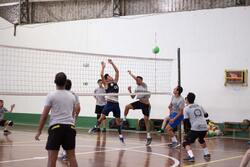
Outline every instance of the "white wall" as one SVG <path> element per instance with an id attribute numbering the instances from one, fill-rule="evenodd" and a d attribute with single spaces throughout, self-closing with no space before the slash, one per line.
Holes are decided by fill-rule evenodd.
<path id="1" fill-rule="evenodd" d="M 224 87 L 224 69 L 249 69 L 250 65 L 250 7 L 241 7 L 239 8 L 234 8 L 207 10 L 188 12 L 153 15 L 90 20 L 45 24 L 21 26 L 18 27 L 17 36 L 13 38 L 13 28 L 4 29 L 6 23 L 0 19 L 0 44 L 41 48 L 57 49 L 121 55 L 132 55 L 146 57 L 152 56 L 152 46 L 154 46 L 154 39 L 155 31 L 157 34 L 157 42 L 161 49 L 159 57 L 166 58 L 176 58 L 176 51 L 177 47 L 181 47 L 182 75 L 182 85 L 184 88 L 184 97 L 188 91 L 194 91 L 197 95 L 197 102 L 201 104 L 210 114 L 210 118 L 217 122 L 230 121 L 241 121 L 246 118 L 250 119 L 250 107 L 248 103 L 250 100 L 250 91 L 249 87 Z M 40 113 L 42 109 L 42 105 L 43 101 L 41 97 L 20 97 L 0 96 L 5 100 L 7 105 L 13 102 L 17 103 L 16 112 L 25 112 Z M 158 96 L 152 98 L 152 118 L 163 118 L 167 113 L 166 109 L 170 99 L 170 96 Z M 93 115 L 94 105 L 94 100 L 91 98 L 81 97 L 81 102 L 83 106 L 83 111 L 80 115 Z M 176 65 L 176 60 L 173 69 L 172 88 L 176 85 L 177 76 Z M 121 109 L 128 102 L 127 98 L 121 97 Z M 129 117 L 141 117 L 141 113 L 133 112 Z M 21 100 L 24 98 L 28 100 Z"/>

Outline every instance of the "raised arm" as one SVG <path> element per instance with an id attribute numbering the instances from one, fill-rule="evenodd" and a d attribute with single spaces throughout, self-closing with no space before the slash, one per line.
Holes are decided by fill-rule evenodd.
<path id="1" fill-rule="evenodd" d="M 15 104 L 12 104 L 10 109 L 9 112 L 12 112 L 15 106 Z"/>
<path id="2" fill-rule="evenodd" d="M 108 58 L 108 61 L 112 66 L 115 71 L 115 82 L 118 82 L 119 78 L 119 71 L 117 67 L 110 58 L 109 60 Z"/>
<path id="3" fill-rule="evenodd" d="M 104 71 L 106 64 L 103 62 L 101 62 L 101 78 L 104 86 L 106 86 L 107 83 L 104 77 Z"/>
<path id="4" fill-rule="evenodd" d="M 129 69 L 128 71 L 129 75 L 136 81 L 136 79 L 137 79 L 135 75 L 133 74 L 132 73 Z"/>

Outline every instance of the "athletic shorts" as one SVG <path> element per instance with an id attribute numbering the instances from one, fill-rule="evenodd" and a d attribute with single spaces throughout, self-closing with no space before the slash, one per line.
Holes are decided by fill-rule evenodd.
<path id="1" fill-rule="evenodd" d="M 173 129 L 177 127 L 181 122 L 184 118 L 184 116 L 182 115 L 178 117 L 173 123 L 169 123 L 169 124 Z M 178 114 L 176 112 L 172 112 L 169 117 L 170 117 L 170 119 L 176 118 L 174 117 Z"/>
<path id="2" fill-rule="evenodd" d="M 96 114 L 100 115 L 102 113 L 102 109 L 103 110 L 105 105 L 101 106 L 100 105 L 96 105 L 95 112 Z"/>
<path id="3" fill-rule="evenodd" d="M 106 116 L 108 116 L 111 111 L 113 112 L 113 116 L 116 118 L 120 118 L 120 111 L 121 113 L 120 109 L 119 104 L 118 102 L 112 102 L 108 101 L 106 105 L 104 107 L 102 111 L 102 115 L 103 114 Z"/>
<path id="4" fill-rule="evenodd" d="M 192 130 L 188 132 L 186 138 L 185 136 L 185 141 L 189 144 L 190 144 L 194 143 L 197 138 L 198 138 L 199 143 L 202 144 L 206 141 L 204 139 L 207 133 L 207 131 L 194 131 Z"/>
<path id="5" fill-rule="evenodd" d="M 134 111 L 136 109 L 141 109 L 143 114 L 144 115 L 149 117 L 151 108 L 150 104 L 146 104 L 139 102 L 141 101 L 137 101 L 129 104 L 133 107 Z"/>
<path id="6" fill-rule="evenodd" d="M 75 149 L 75 142 L 76 132 L 75 127 L 74 125 L 60 124 L 55 124 L 50 127 L 48 131 L 49 136 L 48 137 L 46 147 L 47 150 L 59 150 L 60 148 L 60 146 L 62 146 L 64 150 L 70 150 Z"/>
<path id="7" fill-rule="evenodd" d="M 1 120 L 0 122 L 0 126 L 4 126 L 7 121 L 8 120 Z"/>

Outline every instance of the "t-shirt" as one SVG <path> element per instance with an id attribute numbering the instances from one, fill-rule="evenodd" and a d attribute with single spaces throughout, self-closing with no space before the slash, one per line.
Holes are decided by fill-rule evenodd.
<path id="1" fill-rule="evenodd" d="M 64 90 L 57 90 L 48 94 L 45 101 L 45 106 L 47 106 L 51 107 L 51 112 L 50 117 L 49 126 L 51 126 L 55 124 L 69 124 L 74 125 L 73 110 L 75 106 L 76 102 L 76 98 L 74 96 L 70 91 Z"/>
<path id="2" fill-rule="evenodd" d="M 111 82 L 109 83 L 108 83 L 105 91 L 107 92 L 105 93 L 119 93 L 119 87 L 117 83 L 115 82 Z M 113 101 L 118 102 L 118 95 L 107 95 L 107 100 L 109 100 Z"/>
<path id="3" fill-rule="evenodd" d="M 96 105 L 103 106 L 106 104 L 106 100 L 104 95 L 95 95 L 96 101 Z M 94 92 L 95 94 L 99 94 L 106 93 L 105 89 L 101 87 L 99 87 L 95 89 Z"/>
<path id="4" fill-rule="evenodd" d="M 9 111 L 4 107 L 3 107 L 1 108 L 0 109 L 0 120 L 3 120 L 4 118 L 4 113 Z"/>
<path id="5" fill-rule="evenodd" d="M 76 95 L 73 91 L 69 91 L 72 93 L 76 100 L 76 103 L 74 104 L 80 104 L 79 97 L 80 96 Z"/>
<path id="6" fill-rule="evenodd" d="M 178 97 L 172 96 L 171 104 L 172 104 L 171 112 L 176 112 L 178 114 L 181 108 L 182 110 L 185 106 L 185 101 L 183 97 L 181 96 Z"/>
<path id="7" fill-rule="evenodd" d="M 189 119 L 189 120 L 191 124 L 191 130 L 198 131 L 206 131 L 208 130 L 207 125 L 207 123 L 204 116 L 205 112 L 203 108 L 200 106 L 196 104 L 190 104 L 184 108 L 184 119 Z"/>
<path id="8" fill-rule="evenodd" d="M 137 85 L 136 90 L 135 88 L 135 93 L 145 93 L 149 92 L 147 88 L 147 86 L 144 82 L 142 85 Z M 137 99 L 147 101 L 149 101 L 150 95 L 137 95 Z"/>

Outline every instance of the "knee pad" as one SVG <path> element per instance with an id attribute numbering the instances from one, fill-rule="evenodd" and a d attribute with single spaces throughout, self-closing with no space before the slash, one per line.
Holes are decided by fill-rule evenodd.
<path id="1" fill-rule="evenodd" d="M 13 126 L 14 125 L 13 121 L 8 121 L 8 126 Z"/>

